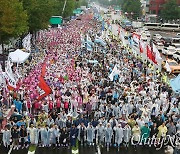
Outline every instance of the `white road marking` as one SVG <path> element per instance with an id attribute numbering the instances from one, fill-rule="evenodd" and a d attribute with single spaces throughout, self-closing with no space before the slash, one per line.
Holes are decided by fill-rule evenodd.
<path id="1" fill-rule="evenodd" d="M 9 149 L 8 154 L 11 154 L 13 147 L 13 146 L 14 145 L 10 146 L 10 151 Z"/>
<path id="2" fill-rule="evenodd" d="M 101 154 L 100 147 L 98 144 L 97 149 L 98 154 Z"/>

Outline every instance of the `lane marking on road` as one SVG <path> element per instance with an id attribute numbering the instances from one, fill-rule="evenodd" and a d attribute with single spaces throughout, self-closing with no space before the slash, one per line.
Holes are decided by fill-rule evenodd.
<path id="1" fill-rule="evenodd" d="M 98 154 L 101 154 L 100 147 L 98 144 L 97 149 Z"/>
<path id="2" fill-rule="evenodd" d="M 13 148 L 13 144 L 10 148 L 10 151 L 9 149 L 8 154 L 11 154 Z"/>

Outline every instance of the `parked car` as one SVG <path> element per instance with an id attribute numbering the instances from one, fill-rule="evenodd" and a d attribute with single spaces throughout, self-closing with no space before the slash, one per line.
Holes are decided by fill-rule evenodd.
<path id="1" fill-rule="evenodd" d="M 149 38 L 151 37 L 151 35 L 149 31 L 145 31 L 146 36 Z"/>
<path id="2" fill-rule="evenodd" d="M 153 37 L 154 40 L 159 40 L 163 37 L 159 34 L 154 34 Z"/>
<path id="3" fill-rule="evenodd" d="M 166 55 L 172 56 L 176 51 L 175 49 L 177 49 L 175 47 L 171 46 L 167 47 L 165 47 L 162 49 L 162 53 Z"/>
<path id="4" fill-rule="evenodd" d="M 180 33 L 177 33 L 176 36 L 179 37 L 180 37 Z"/>
<path id="5" fill-rule="evenodd" d="M 180 73 L 180 64 L 179 64 L 174 60 L 169 59 L 167 60 L 166 60 L 169 65 L 169 66 L 171 70 L 171 73 L 177 74 L 175 73 Z M 166 65 L 166 62 L 163 62 L 163 67 L 166 71 L 165 63 Z"/>
<path id="6" fill-rule="evenodd" d="M 171 45 L 172 38 L 167 37 L 163 37 L 160 39 L 164 46 L 167 47 Z"/>
<path id="7" fill-rule="evenodd" d="M 158 42 L 156 43 L 157 49 L 162 51 L 164 47 L 164 46 L 162 42 Z"/>

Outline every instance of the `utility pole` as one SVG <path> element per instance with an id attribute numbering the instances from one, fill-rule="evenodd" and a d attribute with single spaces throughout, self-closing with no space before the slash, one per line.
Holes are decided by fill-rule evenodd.
<path id="1" fill-rule="evenodd" d="M 63 14 L 66 6 L 67 0 L 65 0 L 62 12 L 62 16 L 63 18 Z"/>

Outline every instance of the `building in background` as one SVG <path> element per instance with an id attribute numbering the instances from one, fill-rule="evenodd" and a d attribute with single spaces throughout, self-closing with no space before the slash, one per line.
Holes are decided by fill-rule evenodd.
<path id="1" fill-rule="evenodd" d="M 160 13 L 163 8 L 163 5 L 169 0 L 149 0 L 149 13 L 152 14 L 160 15 Z M 180 0 L 177 0 L 177 5 L 180 5 Z"/>
<path id="2" fill-rule="evenodd" d="M 149 1 L 151 0 L 140 0 L 141 4 L 142 12 L 143 15 L 145 15 L 149 13 Z"/>

